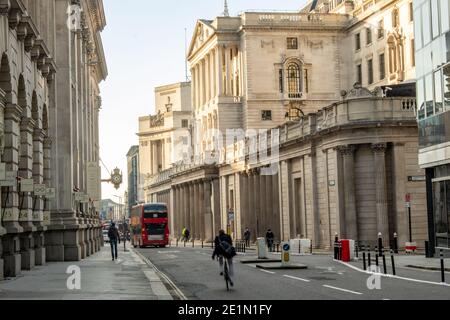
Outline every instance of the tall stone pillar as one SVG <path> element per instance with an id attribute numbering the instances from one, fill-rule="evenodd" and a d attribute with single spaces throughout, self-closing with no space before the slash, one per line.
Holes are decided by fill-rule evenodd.
<path id="1" fill-rule="evenodd" d="M 200 229 L 197 222 L 198 221 L 199 213 L 199 205 L 198 196 L 199 198 L 198 189 L 198 184 L 197 182 L 193 182 L 192 187 L 193 190 L 192 195 L 192 200 L 193 204 L 192 207 L 193 209 L 191 213 L 191 216 L 192 234 L 194 238 L 194 235 L 196 240 L 200 240 Z"/>
<path id="2" fill-rule="evenodd" d="M 189 185 L 187 182 L 184 187 L 184 192 L 185 210 L 185 215 L 184 219 L 186 228 L 189 228 L 190 230 L 190 194 Z"/>
<path id="3" fill-rule="evenodd" d="M 177 188 L 176 186 L 172 186 L 170 197 L 171 203 L 171 209 L 170 207 L 171 214 L 169 218 L 170 220 L 170 232 L 172 236 L 172 238 L 176 237 L 176 233 L 178 229 L 177 224 L 176 214 L 177 210 L 176 196 L 177 192 Z"/>
<path id="4" fill-rule="evenodd" d="M 202 232 L 201 231 L 201 220 L 203 217 L 203 211 L 204 213 L 202 198 L 202 182 L 201 180 L 196 182 L 195 187 L 195 193 L 194 195 L 196 203 L 195 210 L 195 229 L 198 230 L 197 235 L 199 240 L 204 240 L 201 236 Z"/>
<path id="5" fill-rule="evenodd" d="M 255 235 L 255 239 L 264 235 L 264 233 L 263 229 L 261 225 L 261 204 L 260 199 L 261 201 L 260 192 L 260 177 L 258 169 L 254 169 L 256 170 L 253 170 L 253 190 L 254 220 L 254 230 L 251 232 Z"/>
<path id="6" fill-rule="evenodd" d="M 189 206 L 188 204 L 189 212 L 189 219 L 188 228 L 191 232 L 192 238 L 194 238 L 194 232 L 197 232 L 193 229 L 195 229 L 194 222 L 195 209 L 194 202 L 194 185 L 191 181 L 188 185 L 188 194 L 189 202 L 188 200 Z"/>
<path id="7" fill-rule="evenodd" d="M 176 185 L 176 198 L 175 215 L 176 219 L 175 223 L 176 227 L 175 234 L 177 238 L 181 238 L 181 232 L 183 227 L 182 214 L 183 207 L 182 200 L 182 189 L 180 185 Z"/>
<path id="8" fill-rule="evenodd" d="M 215 177 L 212 181 L 212 198 L 210 198 L 210 201 L 211 207 L 213 211 L 212 215 L 213 217 L 213 224 L 214 226 L 213 231 L 213 236 L 212 238 L 214 239 L 218 232 L 221 226 L 220 213 L 220 186 L 219 179 Z M 204 196 L 207 197 L 207 195 Z"/>
<path id="9" fill-rule="evenodd" d="M 35 261 L 36 265 L 42 265 L 46 263 L 45 254 L 44 232 L 48 229 L 44 224 L 44 200 L 40 197 L 35 196 L 34 200 L 33 215 L 33 223 L 37 230 L 37 231 L 34 235 L 34 239 Z M 44 156 L 45 152 L 44 147 L 44 142 L 45 134 L 43 129 L 35 128 L 33 135 L 33 179 L 35 184 L 44 184 Z M 46 187 L 49 187 L 48 183 Z"/>
<path id="10" fill-rule="evenodd" d="M 274 228 L 275 232 L 279 232 L 280 240 L 280 241 L 285 239 L 283 239 L 284 237 L 283 232 L 281 226 L 280 205 L 279 194 L 279 178 L 278 174 L 271 176 L 272 184 L 271 182 L 272 190 L 272 207 L 273 213 L 272 215 L 274 223 Z"/>
<path id="11" fill-rule="evenodd" d="M 345 178 L 343 184 L 344 182 L 345 212 L 346 234 L 347 238 L 357 241 L 359 240 L 358 229 L 358 223 L 356 207 L 355 184 L 355 177 L 354 170 L 355 164 L 354 155 L 356 150 L 356 146 L 352 145 L 344 146 L 339 148 L 343 158 L 343 174 Z"/>
<path id="12" fill-rule="evenodd" d="M 264 177 L 266 189 L 265 187 L 265 194 L 263 194 L 264 200 L 264 204 L 266 211 L 266 221 L 267 225 L 266 227 L 271 229 L 275 234 L 276 238 L 279 239 L 280 237 L 279 231 L 277 228 L 277 224 L 276 222 L 279 218 L 274 215 L 274 211 L 273 209 L 274 203 L 273 194 L 272 177 L 271 175 L 268 175 L 264 176 Z"/>
<path id="13" fill-rule="evenodd" d="M 33 233 L 37 230 L 33 224 L 33 198 L 29 192 L 19 192 L 19 221 L 24 231 L 20 236 L 21 256 L 22 254 L 21 265 L 23 270 L 31 270 L 35 265 L 35 261 L 34 240 Z M 23 179 L 32 179 L 33 159 L 33 131 L 36 124 L 33 119 L 24 117 L 21 121 L 20 134 L 20 148 L 19 171 L 19 176 Z"/>
<path id="14" fill-rule="evenodd" d="M 214 234 L 218 231 L 213 230 L 214 228 L 214 221 L 212 211 L 211 195 L 212 187 L 210 178 L 203 181 L 202 189 L 204 189 L 200 191 L 200 199 L 202 200 L 204 212 L 202 219 L 200 219 L 201 223 L 202 239 L 208 242 L 214 241 Z"/>
<path id="15" fill-rule="evenodd" d="M 2 204 L 3 225 L 8 233 L 2 237 L 4 268 L 4 277 L 15 277 L 21 273 L 21 265 L 20 242 L 19 235 L 23 232 L 23 228 L 19 223 L 19 209 L 18 211 L 19 201 L 17 185 L 13 187 L 2 187 L 2 196 L 3 206 Z M 17 172 L 19 168 L 19 139 L 20 129 L 19 125 L 22 112 L 22 108 L 15 104 L 8 104 L 5 109 L 4 115 L 5 137 L 4 160 L 6 164 L 6 170 L 10 172 Z"/>
<path id="16" fill-rule="evenodd" d="M 260 174 L 259 177 L 259 193 L 258 198 L 259 202 L 260 214 L 259 219 L 260 217 L 260 231 L 262 236 L 266 234 L 267 230 L 270 228 L 269 225 L 270 224 L 267 218 L 268 214 L 266 204 L 266 180 L 267 180 L 265 175 Z"/>
<path id="17" fill-rule="evenodd" d="M 246 228 L 249 227 L 248 212 L 249 211 L 248 206 L 248 198 L 249 194 L 248 185 L 248 176 L 245 171 L 240 173 L 241 178 L 240 195 L 240 204 L 241 212 L 240 210 L 241 220 L 240 218 L 241 224 L 241 233 L 239 236 L 243 238 L 243 234 Z"/>
<path id="18" fill-rule="evenodd" d="M 373 144 L 372 149 L 374 156 L 375 175 L 376 195 L 377 223 L 377 233 L 381 233 L 383 237 L 384 246 L 387 247 L 389 246 L 389 217 L 388 213 L 387 190 L 386 165 L 386 160 L 385 155 L 387 147 L 386 143 L 380 143 L 378 144 Z M 375 237 L 378 238 L 378 235 Z"/>

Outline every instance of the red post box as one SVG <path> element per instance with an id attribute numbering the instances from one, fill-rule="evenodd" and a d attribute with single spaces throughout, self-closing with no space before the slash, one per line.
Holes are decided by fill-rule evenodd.
<path id="1" fill-rule="evenodd" d="M 350 262 L 351 260 L 350 242 L 349 240 L 341 240 L 342 253 L 341 260 L 344 262 Z"/>

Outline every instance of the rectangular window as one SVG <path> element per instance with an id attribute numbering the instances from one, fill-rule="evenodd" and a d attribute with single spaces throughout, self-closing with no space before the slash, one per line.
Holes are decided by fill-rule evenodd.
<path id="1" fill-rule="evenodd" d="M 380 76 L 380 80 L 386 79 L 385 78 L 386 76 L 385 55 L 383 52 L 379 57 L 379 64 Z"/>
<path id="2" fill-rule="evenodd" d="M 270 110 L 263 110 L 262 113 L 262 121 L 271 121 L 272 119 L 272 111 Z"/>
<path id="3" fill-rule="evenodd" d="M 367 28 L 366 31 L 366 44 L 369 45 L 372 43 L 372 30 L 371 28 Z"/>
<path id="4" fill-rule="evenodd" d="M 431 3 L 427 2 L 422 6 L 422 18 L 423 38 L 423 46 L 426 46 L 431 40 L 431 21 L 430 4 Z"/>
<path id="5" fill-rule="evenodd" d="M 443 95 L 445 111 L 446 111 L 450 110 L 450 64 L 447 65 L 447 66 L 443 68 L 443 89 L 444 95 Z"/>
<path id="6" fill-rule="evenodd" d="M 356 79 L 357 83 L 362 84 L 362 68 L 361 64 L 358 64 L 356 68 Z"/>
<path id="7" fill-rule="evenodd" d="M 425 108 L 424 83 L 423 78 L 421 78 L 417 80 L 417 105 L 419 110 L 418 111 L 418 119 L 421 120 L 425 119 Z"/>
<path id="8" fill-rule="evenodd" d="M 433 116 L 434 114 L 434 103 L 433 98 L 434 100 L 433 83 L 433 78 L 432 74 L 428 74 L 425 78 L 425 88 L 426 112 L 427 118 Z"/>
<path id="9" fill-rule="evenodd" d="M 439 1 L 433 0 L 431 2 L 431 15 L 432 31 L 433 39 L 439 36 L 440 34 L 439 7 L 439 3 L 437 2 Z"/>
<path id="10" fill-rule="evenodd" d="M 444 33 L 445 33 L 450 30 L 450 19 L 444 17 L 449 17 L 450 15 L 449 8 L 450 2 L 447 0 L 440 0 L 440 10 L 442 18 L 441 19 L 441 32 Z"/>
<path id="11" fill-rule="evenodd" d="M 414 11 L 413 2 L 410 2 L 409 5 L 409 21 L 412 22 L 414 21 Z"/>
<path id="12" fill-rule="evenodd" d="M 291 38 L 287 38 L 287 49 L 298 49 L 298 38 L 294 37 L 289 37 Z"/>
<path id="13" fill-rule="evenodd" d="M 415 45 L 418 50 L 422 48 L 423 42 L 422 31 L 422 19 L 421 10 L 420 8 L 415 11 L 415 20 L 414 24 L 415 34 Z"/>
<path id="14" fill-rule="evenodd" d="M 283 93 L 284 91 L 284 78 L 283 69 L 279 69 L 279 89 L 280 93 Z"/>
<path id="15" fill-rule="evenodd" d="M 441 70 L 434 72 L 434 90 L 435 110 L 435 114 L 441 113 L 444 111 L 443 108 L 443 98 L 442 83 L 442 79 Z"/>
<path id="16" fill-rule="evenodd" d="M 189 121 L 185 119 L 183 119 L 182 122 L 182 128 L 188 128 L 189 124 Z"/>
<path id="17" fill-rule="evenodd" d="M 361 48 L 360 33 L 359 33 L 355 35 L 355 48 L 356 50 L 360 50 Z"/>
<path id="18" fill-rule="evenodd" d="M 373 79 L 373 60 L 371 59 L 367 61 L 368 73 L 368 83 L 369 85 L 373 83 L 374 82 Z"/>
<path id="19" fill-rule="evenodd" d="M 380 39 L 384 37 L 384 20 L 380 20 L 382 21 L 379 21 L 378 26 L 378 39 Z"/>
<path id="20" fill-rule="evenodd" d="M 411 63 L 412 67 L 415 67 L 416 63 L 415 62 L 415 41 L 413 38 L 411 41 Z"/>

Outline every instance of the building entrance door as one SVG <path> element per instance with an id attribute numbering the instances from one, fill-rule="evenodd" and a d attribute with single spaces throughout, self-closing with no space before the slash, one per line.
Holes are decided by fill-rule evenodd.
<path id="1" fill-rule="evenodd" d="M 436 241 L 436 247 L 450 247 L 450 180 L 446 180 L 444 181 L 433 182 L 434 206 L 435 235 Z"/>

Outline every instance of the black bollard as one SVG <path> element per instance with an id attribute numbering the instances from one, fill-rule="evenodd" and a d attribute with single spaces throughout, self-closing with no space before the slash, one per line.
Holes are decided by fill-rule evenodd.
<path id="1" fill-rule="evenodd" d="M 186 239 L 184 242 L 184 247 L 186 247 Z"/>
<path id="2" fill-rule="evenodd" d="M 192 248 L 196 247 L 195 246 L 195 241 L 193 238 L 192 243 Z"/>
<path id="3" fill-rule="evenodd" d="M 204 241 L 202 239 L 202 250 L 204 247 Z"/>
<path id="4" fill-rule="evenodd" d="M 394 233 L 394 253 L 397 254 L 398 254 L 399 250 L 398 252 L 398 234 L 396 233 Z"/>
<path id="5" fill-rule="evenodd" d="M 394 257 L 394 251 L 391 250 L 391 255 L 392 271 L 394 276 L 396 276 L 395 260 Z"/>
<path id="6" fill-rule="evenodd" d="M 365 272 L 367 270 L 366 259 L 366 252 L 363 252 L 363 266 Z"/>
<path id="7" fill-rule="evenodd" d="M 368 267 L 370 268 L 372 264 L 371 260 L 371 256 L 370 249 L 369 247 L 368 254 Z"/>
<path id="8" fill-rule="evenodd" d="M 376 260 L 376 266 L 379 267 L 379 257 L 378 252 L 375 256 Z"/>
<path id="9" fill-rule="evenodd" d="M 386 257 L 384 253 L 382 257 L 383 261 L 383 265 L 384 273 L 386 276 L 387 272 Z"/>
<path id="10" fill-rule="evenodd" d="M 356 258 L 359 259 L 359 243 L 357 243 L 355 248 L 356 254 Z"/>
<path id="11" fill-rule="evenodd" d="M 442 283 L 446 283 L 445 278 L 445 271 L 444 256 L 442 248 L 440 251 L 441 267 L 441 281 Z"/>
<path id="12" fill-rule="evenodd" d="M 177 237 L 176 243 L 176 247 L 178 247 L 179 243 L 179 239 Z"/>
<path id="13" fill-rule="evenodd" d="M 383 244 L 382 235 L 380 232 L 378 235 L 378 255 L 380 258 L 383 254 Z"/>

